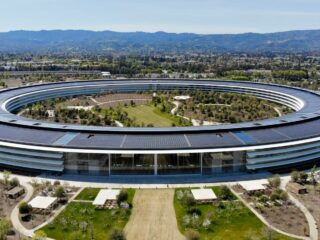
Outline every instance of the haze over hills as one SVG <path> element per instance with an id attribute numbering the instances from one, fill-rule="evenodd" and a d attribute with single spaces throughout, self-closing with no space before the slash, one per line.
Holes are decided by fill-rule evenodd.
<path id="1" fill-rule="evenodd" d="M 232 34 L 216 34 L 204 35 L 188 33 L 181 33 L 181 34 L 161 32 L 152 33 L 140 32 L 128 32 L 128 33 L 108 31 L 102 31 L 98 32 L 83 30 L 53 30 L 47 31 L 15 31 L 0 33 L 0 52 L 15 53 L 31 52 L 38 53 L 52 52 L 55 53 L 98 53 L 107 54 L 115 52 L 120 53 L 135 54 L 166 53 L 170 54 L 175 53 L 208 53 L 231 52 L 247 52 L 251 53 L 270 52 L 303 52 L 320 51 L 320 30 L 307 30 L 260 34 L 256 33 Z"/>

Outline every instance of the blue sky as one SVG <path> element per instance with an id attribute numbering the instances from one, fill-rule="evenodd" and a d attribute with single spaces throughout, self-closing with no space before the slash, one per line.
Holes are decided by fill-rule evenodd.
<path id="1" fill-rule="evenodd" d="M 178 32 L 213 33 L 271 32 L 301 29 L 320 29 L 320 0 L 0 0 L 0 32 L 14 30 L 71 29 L 129 31 L 142 31 L 153 32 L 157 31 Z"/>

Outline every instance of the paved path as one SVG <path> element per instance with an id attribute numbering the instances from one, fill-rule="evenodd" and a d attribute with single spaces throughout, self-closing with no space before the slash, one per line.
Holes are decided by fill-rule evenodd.
<path id="1" fill-rule="evenodd" d="M 304 214 L 308 222 L 310 234 L 310 239 L 313 240 L 318 240 L 318 233 L 317 224 L 314 218 L 308 209 L 288 191 L 287 191 L 289 198 Z M 281 188 L 286 191 L 286 186 L 287 184 L 290 180 L 290 178 L 284 178 L 281 183 Z"/>
<path id="2" fill-rule="evenodd" d="M 24 236 L 32 237 L 33 235 L 33 231 L 28 229 L 27 229 L 21 224 L 19 216 L 19 209 L 18 207 L 20 203 L 16 205 L 16 206 L 11 213 L 11 216 L 10 216 L 13 227 L 21 234 Z M 24 182 L 20 182 L 21 185 L 25 188 L 26 192 L 26 194 L 23 200 L 20 201 L 23 201 L 28 202 L 31 198 L 33 194 L 33 187 L 28 183 Z"/>
<path id="3" fill-rule="evenodd" d="M 268 221 L 254 208 L 247 202 L 242 198 L 241 194 L 238 193 L 233 190 L 230 185 L 230 187 L 231 191 L 239 198 L 241 202 L 255 214 L 264 224 L 274 231 L 279 233 L 293 238 L 306 240 L 310 240 L 310 238 L 301 236 L 299 236 L 285 232 L 277 228 L 272 225 L 270 225 Z"/>
<path id="4" fill-rule="evenodd" d="M 185 240 L 184 236 L 180 233 L 178 229 L 174 207 L 173 205 L 174 189 L 150 190 L 142 189 L 144 190 L 137 190 L 133 202 L 133 211 L 129 221 L 125 228 L 125 232 L 128 240 Z"/>

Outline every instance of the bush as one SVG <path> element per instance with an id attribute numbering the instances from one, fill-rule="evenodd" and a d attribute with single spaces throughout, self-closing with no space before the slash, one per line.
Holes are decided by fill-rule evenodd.
<path id="1" fill-rule="evenodd" d="M 119 194 L 117 196 L 117 203 L 120 205 L 121 202 L 127 201 L 128 197 L 128 194 L 126 190 L 121 190 Z"/>
<path id="2" fill-rule="evenodd" d="M 37 231 L 33 237 L 32 240 L 45 240 L 47 237 L 46 233 L 40 230 L 41 231 Z"/>
<path id="3" fill-rule="evenodd" d="M 268 179 L 269 185 L 273 188 L 278 188 L 280 186 L 281 180 L 279 175 L 274 175 L 274 176 Z"/>
<path id="4" fill-rule="evenodd" d="M 122 230 L 120 229 L 115 228 L 115 229 L 112 230 L 109 237 L 109 240 L 125 240 L 126 238 Z"/>
<path id="5" fill-rule="evenodd" d="M 194 213 L 200 216 L 201 216 L 202 213 L 200 209 L 198 208 L 192 208 L 186 212 L 190 213 L 188 214 L 194 214 Z"/>
<path id="6" fill-rule="evenodd" d="M 6 237 L 11 227 L 11 222 L 9 220 L 2 218 L 0 218 L 0 239 L 6 239 Z"/>
<path id="7" fill-rule="evenodd" d="M 66 196 L 66 194 L 64 188 L 62 186 L 58 186 L 55 190 L 54 195 L 55 197 L 62 198 Z"/>
<path id="8" fill-rule="evenodd" d="M 200 235 L 198 231 L 194 230 L 189 230 L 186 232 L 186 236 L 187 240 L 198 240 L 200 239 Z"/>
<path id="9" fill-rule="evenodd" d="M 31 212 L 32 210 L 32 206 L 30 205 L 26 202 L 21 202 L 19 205 L 19 213 L 22 214 L 27 214 Z"/>
<path id="10" fill-rule="evenodd" d="M 222 187 L 221 185 L 220 196 L 223 200 L 229 200 L 233 198 L 232 192 L 231 191 L 227 186 L 223 185 Z"/>
<path id="11" fill-rule="evenodd" d="M 19 178 L 13 178 L 13 179 L 9 181 L 9 185 L 12 187 L 15 187 L 20 185 L 20 183 L 18 179 Z"/>
<path id="12" fill-rule="evenodd" d="M 185 198 L 185 203 L 188 208 L 190 208 L 196 204 L 194 197 L 192 195 L 188 194 Z"/>
<path id="13" fill-rule="evenodd" d="M 298 182 L 300 179 L 300 172 L 298 171 L 293 171 L 291 174 L 291 178 L 292 182 Z"/>

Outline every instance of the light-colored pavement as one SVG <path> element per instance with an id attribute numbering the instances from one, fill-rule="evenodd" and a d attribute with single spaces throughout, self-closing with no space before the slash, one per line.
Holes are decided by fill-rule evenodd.
<path id="1" fill-rule="evenodd" d="M 313 240 L 318 240 L 318 233 L 317 224 L 314 218 L 308 209 L 299 201 L 288 191 L 287 190 L 289 198 L 304 214 L 308 222 L 310 234 L 310 239 Z M 286 191 L 286 186 L 290 180 L 290 178 L 286 177 L 288 178 L 283 178 L 281 184 L 281 188 Z"/>
<path id="2" fill-rule="evenodd" d="M 25 228 L 21 223 L 20 221 L 19 214 L 19 207 L 18 209 L 19 204 L 18 203 L 11 213 L 11 216 L 10 216 L 13 227 L 21 234 L 25 236 L 32 237 L 33 235 L 33 231 Z M 31 198 L 33 194 L 33 187 L 28 183 L 24 182 L 20 182 L 21 185 L 25 188 L 26 192 L 26 194 L 23 200 L 22 201 L 28 202 Z"/>
<path id="3" fill-rule="evenodd" d="M 144 189 L 142 190 L 137 190 L 134 197 L 132 214 L 128 223 L 125 228 L 126 236 L 128 240 L 185 240 L 184 236 L 179 232 L 174 208 L 173 204 L 174 194 L 174 189 L 152 190 Z"/>

